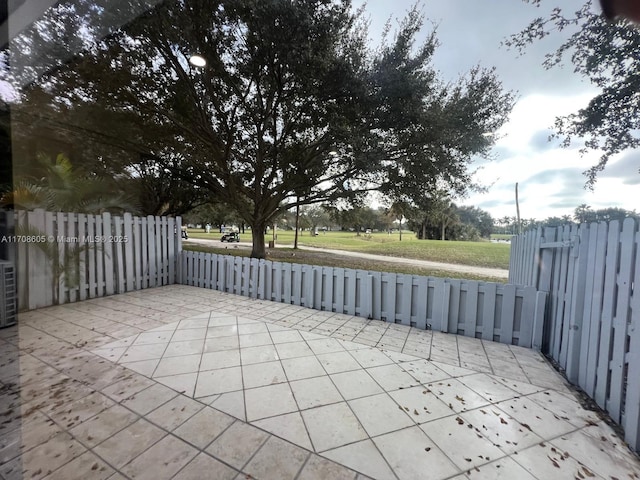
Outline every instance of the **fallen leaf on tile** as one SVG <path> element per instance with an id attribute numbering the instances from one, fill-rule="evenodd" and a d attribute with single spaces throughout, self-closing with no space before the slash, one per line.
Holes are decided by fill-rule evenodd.
<path id="1" fill-rule="evenodd" d="M 586 476 L 587 475 L 589 477 L 595 477 L 595 473 L 594 475 L 586 466 L 582 466 L 582 470 Z"/>

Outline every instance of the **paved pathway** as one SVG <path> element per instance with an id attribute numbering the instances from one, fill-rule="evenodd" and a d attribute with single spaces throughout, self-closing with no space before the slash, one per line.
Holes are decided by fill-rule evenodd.
<path id="1" fill-rule="evenodd" d="M 300 245 L 299 248 L 304 250 L 328 253 L 339 256 L 352 257 L 363 259 L 416 266 L 438 270 L 462 273 L 467 273 L 482 276 L 491 277 L 503 280 L 508 278 L 509 270 L 493 268 L 454 264 L 398 257 L 372 254 L 342 250 L 327 249 Z M 192 239 L 186 241 L 198 244 L 230 248 L 234 247 L 245 248 L 250 248 L 252 244 L 245 242 L 230 244 L 223 243 L 216 239 Z"/>
<path id="2" fill-rule="evenodd" d="M 0 330 L 0 474 L 2 478 L 93 479 L 153 478 L 198 479 L 378 479 L 515 478 L 639 478 L 640 462 L 595 413 L 582 408 L 562 378 L 536 353 L 526 349 L 283 304 L 250 299 L 194 287 L 170 286 L 23 313 L 18 327 Z"/>

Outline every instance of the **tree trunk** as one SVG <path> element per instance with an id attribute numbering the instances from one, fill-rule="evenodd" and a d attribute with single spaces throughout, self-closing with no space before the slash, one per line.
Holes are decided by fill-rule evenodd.
<path id="1" fill-rule="evenodd" d="M 294 249 L 298 249 L 298 244 L 299 224 L 299 209 L 300 209 L 299 205 L 296 205 L 295 222 L 295 228 L 294 245 Z"/>
<path id="2" fill-rule="evenodd" d="M 399 228 L 399 241 L 402 241 L 402 218 L 400 219 Z"/>
<path id="3" fill-rule="evenodd" d="M 423 222 L 422 225 L 422 235 L 421 239 L 426 239 L 426 222 Z"/>
<path id="4" fill-rule="evenodd" d="M 442 222 L 441 235 L 441 240 L 444 241 L 445 239 L 446 222 L 444 221 Z"/>
<path id="5" fill-rule="evenodd" d="M 264 259 L 266 255 L 265 242 L 265 237 L 264 233 L 267 225 L 264 220 L 255 220 L 251 226 L 252 228 L 252 240 L 253 244 L 252 247 L 251 258 Z"/>

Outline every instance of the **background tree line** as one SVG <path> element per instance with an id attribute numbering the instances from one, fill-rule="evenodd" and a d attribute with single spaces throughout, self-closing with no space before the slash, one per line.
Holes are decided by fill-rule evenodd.
<path id="1" fill-rule="evenodd" d="M 422 35 L 424 20 L 417 5 L 394 29 L 388 28 L 376 47 L 370 44 L 364 11 L 354 11 L 349 0 L 168 0 L 151 6 L 142 0 L 124 0 L 116 6 L 104 0 L 75 0 L 53 6 L 46 15 L 14 40 L 12 49 L 2 52 L 2 80 L 12 84 L 11 121 L 14 126 L 13 153 L 16 177 L 44 189 L 48 182 L 41 173 L 31 174 L 38 155 L 53 161 L 63 153 L 79 181 L 93 179 L 111 185 L 111 192 L 132 193 L 131 205 L 141 214 L 184 215 L 200 205 L 213 204 L 236 214 L 253 229 L 253 257 L 265 257 L 263 230 L 285 212 L 300 206 L 326 203 L 339 206 L 359 201 L 373 189 L 395 201 L 418 205 L 420 198 L 440 190 L 462 195 L 471 185 L 470 162 L 489 153 L 494 138 L 488 135 L 504 125 L 515 98 L 505 90 L 491 68 L 477 67 L 453 82 L 444 82 L 430 62 L 438 44 L 435 31 Z M 207 61 L 204 67 L 189 63 L 195 53 Z"/>

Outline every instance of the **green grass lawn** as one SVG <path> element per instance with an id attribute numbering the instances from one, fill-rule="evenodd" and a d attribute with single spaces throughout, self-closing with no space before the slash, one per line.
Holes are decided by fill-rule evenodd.
<path id="1" fill-rule="evenodd" d="M 398 233 L 390 234 L 379 232 L 368 235 L 363 234 L 359 236 L 352 232 L 333 232 L 321 233 L 317 236 L 312 236 L 309 231 L 299 235 L 299 245 L 340 250 L 346 250 L 374 254 L 475 266 L 508 269 L 509 264 L 510 246 L 505 243 L 493 243 L 488 241 L 472 242 L 428 240 L 418 240 L 412 232 L 403 232 L 401 242 Z M 277 231 L 277 242 L 278 247 L 293 246 L 294 240 L 294 231 Z M 220 239 L 221 234 L 217 231 L 207 234 L 199 230 L 194 229 L 189 231 L 190 237 L 195 238 Z M 241 234 L 241 241 L 251 241 L 251 233 Z M 264 236 L 267 242 L 273 239 L 272 234 L 268 234 Z"/>
<path id="2" fill-rule="evenodd" d="M 290 248 L 279 248 L 275 249 L 267 249 L 267 260 L 283 262 L 355 269 L 370 271 L 376 271 L 405 274 L 452 278 L 504 283 L 507 280 L 467 273 L 454 272 L 388 262 L 339 256 L 321 251 L 297 250 Z M 223 255 L 249 257 L 251 249 L 238 247 L 234 245 L 221 244 L 227 247 L 215 246 L 211 247 L 203 245 L 184 245 L 184 250 L 199 251 Z"/>

